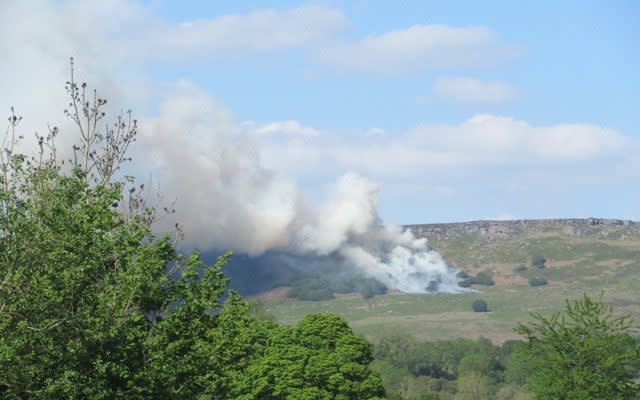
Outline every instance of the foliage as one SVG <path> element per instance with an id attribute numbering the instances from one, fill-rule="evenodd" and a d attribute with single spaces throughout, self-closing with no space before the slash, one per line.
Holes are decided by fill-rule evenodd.
<path id="1" fill-rule="evenodd" d="M 522 347 L 523 354 L 530 359 L 533 366 L 530 387 L 539 399 L 609 399 L 613 400 L 632 399 L 640 389 L 638 383 L 633 380 L 633 366 L 640 358 L 640 350 L 630 333 L 635 324 L 628 316 L 614 316 L 611 307 L 606 305 L 602 295 L 595 299 L 585 295 L 580 299 L 566 302 L 565 310 L 549 317 L 534 315 L 535 321 L 526 325 L 520 324 L 516 330 L 527 339 L 529 345 Z"/>
<path id="2" fill-rule="evenodd" d="M 379 376 L 367 367 L 372 360 L 371 345 L 364 339 L 357 337 L 342 318 L 334 315 L 316 315 L 307 316 L 293 328 L 277 327 L 271 335 L 268 346 L 263 356 L 249 367 L 240 379 L 242 383 L 241 387 L 245 393 L 232 397 L 239 399 L 350 399 L 380 399 L 386 396 Z"/>
<path id="3" fill-rule="evenodd" d="M 466 279 L 470 277 L 468 273 L 466 271 L 460 270 L 456 275 L 458 278 L 462 279 Z"/>
<path id="4" fill-rule="evenodd" d="M 547 280 L 543 278 L 531 278 L 528 280 L 528 284 L 531 286 L 544 286 L 548 284 Z"/>
<path id="5" fill-rule="evenodd" d="M 374 279 L 367 279 L 361 288 L 360 292 L 365 299 L 371 298 L 377 295 L 382 295 L 387 293 L 388 289 L 386 285 Z"/>
<path id="6" fill-rule="evenodd" d="M 358 274 L 354 275 L 336 274 L 328 274 L 322 277 L 309 277 L 297 280 L 292 283 L 292 287 L 288 294 L 288 297 L 309 301 L 316 301 L 329 300 L 334 298 L 334 293 L 360 293 L 363 298 L 367 299 L 387 293 L 388 289 L 386 285 L 375 279 L 363 276 Z"/>
<path id="7" fill-rule="evenodd" d="M 474 284 L 490 286 L 494 285 L 495 283 L 491 277 L 487 274 L 483 272 L 478 272 L 475 277 L 468 277 L 464 279 L 459 282 L 459 286 L 464 287 L 469 287 Z"/>
<path id="8" fill-rule="evenodd" d="M 45 137 L 38 137 L 40 152 L 31 158 L 17 153 L 19 116 L 11 115 L 0 163 L 0 398 L 83 399 L 141 399 L 260 398 L 257 388 L 269 399 L 365 399 L 385 397 L 380 377 L 370 371 L 371 344 L 354 335 L 344 320 L 333 315 L 311 315 L 293 328 L 281 326 L 228 289 L 229 282 L 222 271 L 231 254 L 220 257 L 213 265 L 205 265 L 197 251 L 185 256 L 178 253 L 171 235 L 155 236 L 150 229 L 160 210 L 146 204 L 143 185 L 134 186 L 133 178 L 116 178 L 137 129 L 135 120 L 118 117 L 114 127 L 102 132 L 97 127 L 102 126 L 104 100 L 87 94 L 86 84 L 76 85 L 73 78 L 67 83 L 71 110 L 66 112 L 78 126 L 80 139 L 69 158 L 61 161 L 55 145 L 56 127 Z"/>
<path id="9" fill-rule="evenodd" d="M 488 305 L 485 300 L 480 299 L 476 299 L 472 304 L 472 310 L 475 312 L 487 312 L 488 310 Z"/>
<path id="10" fill-rule="evenodd" d="M 540 268 L 544 268 L 547 260 L 546 259 L 544 256 L 538 254 L 534 254 L 536 255 L 531 256 L 531 264 L 536 267 Z"/>
<path id="11" fill-rule="evenodd" d="M 477 372 L 470 372 L 465 375 L 458 378 L 457 382 L 458 390 L 455 399 L 458 400 L 484 400 L 490 397 L 494 391 L 490 380 L 488 377 L 484 376 Z"/>
<path id="12" fill-rule="evenodd" d="M 333 299 L 334 297 L 334 291 L 330 286 L 329 282 L 324 279 L 318 278 L 311 278 L 296 282 L 289 292 L 287 297 L 296 298 L 299 300 L 312 301 L 319 301 Z"/>
<path id="13" fill-rule="evenodd" d="M 500 389 L 496 394 L 496 400 L 535 400 L 532 394 L 525 391 L 522 387 L 515 385 L 506 385 Z"/>
<path id="14" fill-rule="evenodd" d="M 475 372 L 485 376 L 491 376 L 498 368 L 496 357 L 490 352 L 485 350 L 467 354 L 460 361 L 458 368 L 458 377 L 468 373 Z"/>
<path id="15" fill-rule="evenodd" d="M 501 346 L 496 346 L 486 339 L 476 340 L 460 339 L 425 342 L 420 342 L 407 335 L 393 335 L 381 339 L 374 348 L 374 362 L 371 368 L 380 373 L 390 399 L 437 398 L 447 399 L 458 398 L 493 398 L 493 392 L 502 399 L 530 399 L 523 388 L 530 371 L 525 360 L 516 349 L 526 344 L 520 341 L 509 341 Z"/>

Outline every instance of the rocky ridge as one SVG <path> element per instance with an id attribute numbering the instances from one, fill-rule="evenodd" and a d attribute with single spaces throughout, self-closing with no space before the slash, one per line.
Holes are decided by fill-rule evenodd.
<path id="1" fill-rule="evenodd" d="M 586 218 L 582 219 L 548 219 L 530 220 L 526 219 L 518 220 L 484 220 L 454 223 L 440 223 L 405 225 L 418 237 L 424 237 L 434 240 L 452 240 L 471 236 L 484 238 L 488 240 L 503 238 L 513 238 L 526 233 L 559 231 L 570 236 L 581 237 L 592 237 L 606 239 L 623 239 L 631 235 L 636 235 L 640 233 L 640 222 L 620 219 Z"/>

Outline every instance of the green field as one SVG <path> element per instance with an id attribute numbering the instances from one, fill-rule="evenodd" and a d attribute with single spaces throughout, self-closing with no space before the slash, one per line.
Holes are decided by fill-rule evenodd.
<path id="1" fill-rule="evenodd" d="M 491 275 L 496 282 L 495 286 L 472 286 L 477 292 L 464 294 L 412 295 L 393 293 L 364 300 L 359 294 L 337 295 L 334 300 L 311 302 L 287 298 L 285 288 L 261 296 L 269 312 L 285 323 L 293 323 L 309 312 L 332 312 L 344 316 L 357 332 L 373 339 L 392 333 L 403 332 L 424 340 L 464 337 L 472 338 L 487 337 L 497 343 L 516 337 L 513 329 L 519 321 L 526 321 L 531 313 L 550 313 L 562 309 L 565 298 L 574 298 L 586 293 L 597 296 L 603 289 L 607 301 L 614 306 L 614 312 L 630 314 L 640 321 L 640 235 L 637 228 L 622 227 L 610 232 L 598 232 L 591 237 L 569 235 L 557 229 L 542 229 L 507 238 L 482 238 L 472 235 L 452 240 L 431 240 L 431 246 L 441 252 L 444 257 L 458 267 L 471 273 L 483 271 Z M 490 313 L 474 313 L 471 309 L 471 302 L 480 297 L 489 303 Z M 530 265 L 531 254 L 541 254 L 547 258 L 547 267 L 541 269 Z M 549 282 L 548 286 L 534 287 L 528 286 L 527 279 L 535 277 L 545 278 Z M 528 266 L 526 271 L 514 272 L 519 265 Z"/>

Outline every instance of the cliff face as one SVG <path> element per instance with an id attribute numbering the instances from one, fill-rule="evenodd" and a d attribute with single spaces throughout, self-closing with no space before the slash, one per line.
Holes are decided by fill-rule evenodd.
<path id="1" fill-rule="evenodd" d="M 418 237 L 425 237 L 431 240 L 439 241 L 473 237 L 491 240 L 503 238 L 510 239 L 527 234 L 560 232 L 569 236 L 608 239 L 624 239 L 630 235 L 636 235 L 640 229 L 640 223 L 635 221 L 614 219 L 585 218 L 587 219 L 551 219 L 529 220 L 492 221 L 488 220 L 453 223 L 406 225 Z"/>

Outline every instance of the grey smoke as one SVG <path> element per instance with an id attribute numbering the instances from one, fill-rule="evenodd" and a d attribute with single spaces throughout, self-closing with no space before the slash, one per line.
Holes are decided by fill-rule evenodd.
<path id="1" fill-rule="evenodd" d="M 61 127 L 60 144 L 69 148 L 74 128 L 60 113 L 65 104 L 64 83 L 68 78 L 67 61 L 70 55 L 76 56 L 79 75 L 111 102 L 110 116 L 118 112 L 117 107 L 131 104 L 141 117 L 143 134 L 135 148 L 136 169 L 132 174 L 144 178 L 149 172 L 167 199 L 176 199 L 179 220 L 184 227 L 188 244 L 204 250 L 232 250 L 254 256 L 276 252 L 293 254 L 292 262 L 320 257 L 359 269 L 397 289 L 409 292 L 422 292 L 432 282 L 440 282 L 439 290 L 457 291 L 454 273 L 436 253 L 428 251 L 425 243 L 398 229 L 381 223 L 377 209 L 375 184 L 354 173 L 345 173 L 328 189 L 325 201 L 314 207 L 294 182 L 263 166 L 259 142 L 252 135 L 243 134 L 228 110 L 204 91 L 187 82 L 179 82 L 157 111 L 148 111 L 140 107 L 153 107 L 166 87 L 150 80 L 147 70 L 149 54 L 139 50 L 153 38 L 158 43 L 165 43 L 139 27 L 148 26 L 145 9 L 119 0 L 90 4 L 38 0 L 36 6 L 22 2 L 0 2 L 0 49 L 6 56 L 0 66 L 0 107 L 15 106 L 23 117 L 22 131 L 29 140 L 35 131 L 46 133 L 47 123 Z M 341 19 L 329 13 L 322 24 Z M 317 10 L 307 11 L 316 17 Z M 258 30 L 255 39 L 263 37 Z"/>
<path id="2" fill-rule="evenodd" d="M 289 252 L 293 254 L 319 256 L 338 256 L 346 267 L 355 268 L 395 289 L 409 293 L 424 293 L 428 289 L 441 292 L 459 292 L 464 290 L 457 285 L 456 273 L 436 252 L 428 250 L 425 239 L 418 239 L 409 231 L 383 224 L 377 212 L 377 185 L 357 174 L 348 171 L 329 187 L 323 203 L 314 208 L 294 183 L 264 167 L 261 161 L 259 144 L 255 138 L 239 129 L 228 110 L 203 90 L 187 82 L 180 82 L 163 103 L 158 116 L 145 119 L 142 142 L 147 164 L 158 178 L 162 193 L 177 200 L 178 218 L 183 226 L 189 243 L 202 249 L 230 249 L 257 257 L 268 251 Z"/>

